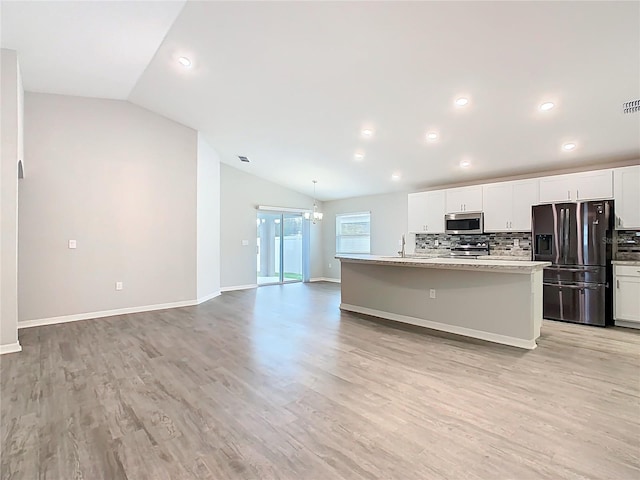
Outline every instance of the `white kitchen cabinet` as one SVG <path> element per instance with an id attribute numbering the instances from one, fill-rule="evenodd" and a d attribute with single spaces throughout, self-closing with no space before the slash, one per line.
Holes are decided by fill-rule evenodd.
<path id="1" fill-rule="evenodd" d="M 445 227 L 444 223 L 445 207 L 445 191 L 443 190 L 424 192 L 408 194 L 408 231 L 411 233 L 444 233 Z"/>
<path id="2" fill-rule="evenodd" d="M 593 171 L 539 178 L 539 199 L 540 203 L 561 202 L 565 201 L 570 202 L 613 198 L 613 173 L 611 169 Z"/>
<path id="3" fill-rule="evenodd" d="M 473 186 L 469 187 L 464 187 L 449 189 L 446 190 L 446 213 L 469 212 L 479 212 L 483 210 L 482 199 L 482 186 Z"/>
<path id="4" fill-rule="evenodd" d="M 509 182 L 490 184 L 483 187 L 484 228 L 485 231 L 490 232 L 509 231 L 509 225 L 512 215 L 511 202 L 513 195 L 513 189 Z"/>
<path id="5" fill-rule="evenodd" d="M 614 282 L 616 287 L 614 293 L 614 317 L 617 324 L 619 321 L 626 322 L 632 322 L 640 328 L 640 265 L 635 266 L 631 265 L 614 265 Z"/>
<path id="6" fill-rule="evenodd" d="M 640 229 L 640 165 L 625 167 L 614 169 L 614 186 L 615 212 L 616 216 L 615 229 Z"/>
<path id="7" fill-rule="evenodd" d="M 517 231 L 521 232 L 531 231 L 531 207 L 538 203 L 538 183 L 536 179 L 523 181 L 505 182 L 483 185 L 484 231 L 491 232 Z"/>
<path id="8" fill-rule="evenodd" d="M 513 195 L 512 206 L 513 212 L 510 226 L 512 231 L 531 231 L 532 227 L 532 206 L 538 204 L 539 187 L 536 179 L 532 180 L 517 182 L 513 182 Z"/>

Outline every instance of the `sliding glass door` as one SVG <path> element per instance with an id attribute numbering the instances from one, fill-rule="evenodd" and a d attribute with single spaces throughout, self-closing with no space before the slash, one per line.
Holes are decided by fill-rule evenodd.
<path id="1" fill-rule="evenodd" d="M 303 219 L 301 214 L 279 213 L 258 211 L 257 218 L 257 282 L 260 285 L 303 281 Z"/>

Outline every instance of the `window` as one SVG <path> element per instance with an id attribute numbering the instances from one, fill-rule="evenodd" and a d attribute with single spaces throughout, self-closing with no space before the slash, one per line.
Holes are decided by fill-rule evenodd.
<path id="1" fill-rule="evenodd" d="M 336 253 L 370 253 L 370 212 L 360 213 L 336 214 Z"/>

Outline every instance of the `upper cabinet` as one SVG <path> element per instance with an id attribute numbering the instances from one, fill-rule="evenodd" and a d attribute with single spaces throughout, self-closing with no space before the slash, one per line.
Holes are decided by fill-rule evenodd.
<path id="1" fill-rule="evenodd" d="M 615 212 L 616 216 L 615 229 L 640 229 L 640 165 L 633 166 L 614 169 L 614 186 Z"/>
<path id="2" fill-rule="evenodd" d="M 531 206 L 539 203 L 584 201 L 615 198 L 616 229 L 640 229 L 640 165 L 522 180 L 408 194 L 408 231 L 412 233 L 441 233 L 445 231 L 444 217 L 445 213 L 472 212 L 484 211 L 484 230 L 488 232 L 531 231 Z"/>
<path id="3" fill-rule="evenodd" d="M 443 190 L 424 192 L 408 194 L 408 231 L 411 233 L 444 233 L 445 229 L 444 221 L 445 209 L 445 191 Z"/>
<path id="4" fill-rule="evenodd" d="M 465 187 L 449 189 L 446 190 L 446 213 L 469 212 L 478 212 L 483 210 L 482 197 L 482 186 L 473 186 L 469 187 Z"/>
<path id="5" fill-rule="evenodd" d="M 587 200 L 606 199 L 613 198 L 613 173 L 611 169 L 571 174 L 539 178 L 539 200 L 542 203 L 559 202 L 571 202 Z"/>
<path id="6" fill-rule="evenodd" d="M 538 203 L 538 180 L 529 180 L 498 183 L 483 185 L 484 230 L 488 232 L 531 231 L 531 207 Z"/>

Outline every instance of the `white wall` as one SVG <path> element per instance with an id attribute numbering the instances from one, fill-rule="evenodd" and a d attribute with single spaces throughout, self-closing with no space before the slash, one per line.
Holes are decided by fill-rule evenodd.
<path id="1" fill-rule="evenodd" d="M 197 132 L 125 101 L 95 99 L 32 93 L 27 93 L 25 100 L 25 152 L 28 168 L 26 178 L 21 181 L 19 223 L 19 321 L 24 321 L 193 300 L 196 295 L 196 246 Z M 77 239 L 77 249 L 67 249 L 69 239 Z M 115 291 L 115 281 L 124 282 L 124 291 Z"/>
<path id="2" fill-rule="evenodd" d="M 214 296 L 220 293 L 220 165 L 219 156 L 203 137 L 201 133 L 198 133 L 197 144 L 197 298 L 200 300 Z"/>
<path id="3" fill-rule="evenodd" d="M 313 204 L 313 198 L 241 171 L 225 164 L 221 164 L 221 284 L 222 288 L 250 285 L 256 285 L 256 222 L 258 205 L 306 209 L 310 209 Z M 311 226 L 310 244 L 311 270 L 311 278 L 322 276 L 322 254 L 321 235 L 323 222 Z M 242 246 L 242 240 L 248 240 L 249 246 Z M 323 208 L 323 203 L 317 202 L 321 212 Z"/>
<path id="4" fill-rule="evenodd" d="M 398 242 L 403 233 L 407 232 L 408 226 L 407 211 L 408 213 L 407 193 L 394 193 L 389 194 L 366 196 L 324 202 L 323 239 L 323 253 L 324 263 L 322 277 L 340 279 L 340 262 L 335 259 L 336 235 L 336 215 L 345 213 L 366 212 L 371 212 L 371 253 L 379 255 L 395 255 L 400 248 Z M 407 252 L 413 251 L 408 248 L 412 245 L 412 239 L 407 235 Z"/>
<path id="5" fill-rule="evenodd" d="M 17 331 L 18 311 L 17 261 L 18 255 L 17 233 L 18 229 L 18 161 L 22 159 L 23 145 L 23 89 L 16 51 L 1 49 L 1 119 L 0 213 L 0 354 L 19 350 Z"/>

